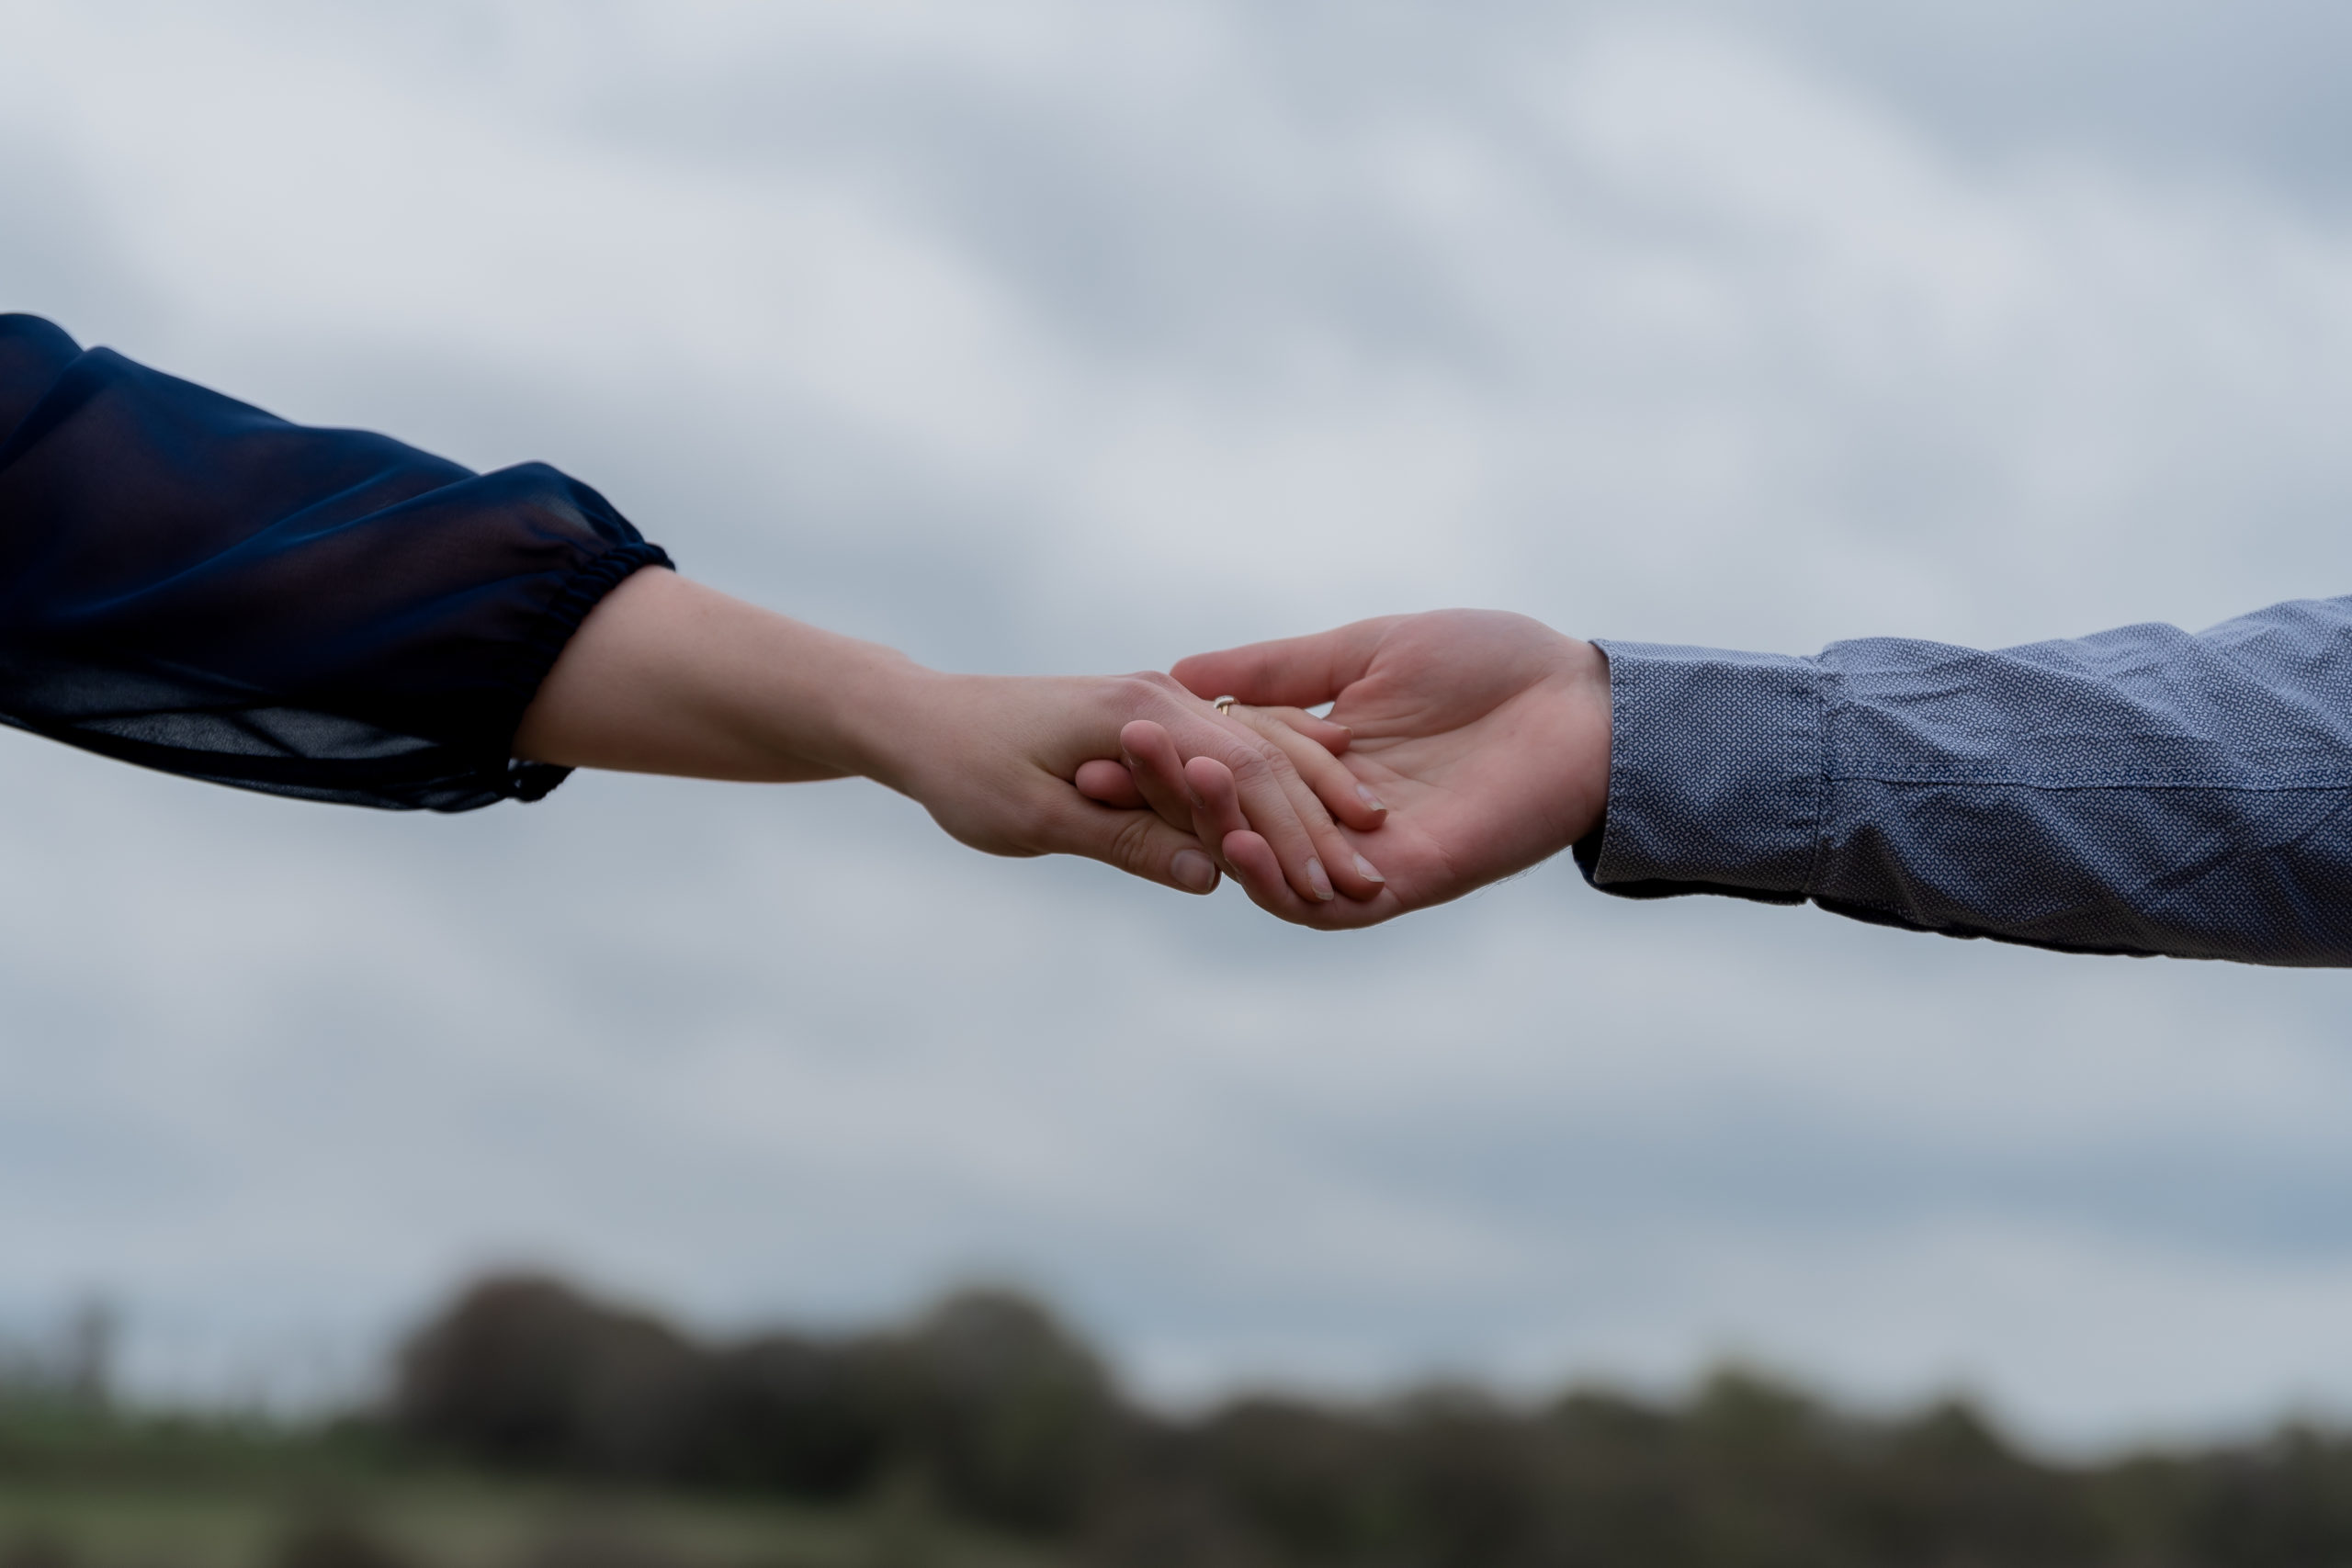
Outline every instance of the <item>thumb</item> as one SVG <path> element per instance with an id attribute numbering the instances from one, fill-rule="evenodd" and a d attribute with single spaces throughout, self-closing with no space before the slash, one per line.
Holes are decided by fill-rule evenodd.
<path id="1" fill-rule="evenodd" d="M 1193 656 L 1179 661 L 1170 672 L 1181 683 L 1204 699 L 1229 694 L 1254 705 L 1313 706 L 1335 699 L 1344 688 L 1363 676 L 1384 635 L 1401 616 L 1370 619 L 1311 636 L 1262 642 L 1221 651 Z"/>
<path id="2" fill-rule="evenodd" d="M 1041 849 L 1092 858 L 1143 879 L 1189 893 L 1208 894 L 1218 886 L 1219 870 L 1193 836 L 1171 825 L 1148 808 L 1114 808 L 1085 798 L 1073 790 L 1048 813 Z"/>

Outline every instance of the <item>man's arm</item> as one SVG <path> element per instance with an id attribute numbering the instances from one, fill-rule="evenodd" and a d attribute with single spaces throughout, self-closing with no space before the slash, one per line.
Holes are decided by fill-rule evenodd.
<path id="1" fill-rule="evenodd" d="M 1609 642 L 1618 728 L 1607 833 L 1580 856 L 1597 886 L 1634 897 L 1713 890 L 1819 905 L 1862 919 L 2068 950 L 2310 965 L 2352 964 L 2352 600 L 2282 604 L 2195 635 L 2157 624 L 1988 652 L 1902 638 L 1846 641 L 1804 660 Z"/>
<path id="2" fill-rule="evenodd" d="M 1393 897 L 1362 911 L 1377 919 L 1457 895 L 1570 845 L 1596 886 L 1631 897 L 1710 892 L 1822 907 L 1871 921 L 2072 950 L 2303 964 L 2352 964 L 2352 600 L 2284 604 L 2196 635 L 2154 625 L 1991 652 L 1896 638 L 1846 642 L 1810 659 L 1612 641 L 1585 646 L 1521 619 L 1443 611 L 1187 660 L 1174 672 L 1192 688 L 1301 705 L 1336 697 L 1332 718 L 1356 730 L 1344 761 L 1390 804 L 1389 825 L 1358 839 L 1388 872 Z M 1340 924 L 1357 909 L 1308 910 L 1271 887 L 1244 834 L 1227 860 L 1261 904 L 1306 924 Z M 1481 704 L 1521 716 L 1509 730 L 1462 719 Z M 1508 701 L 1459 700 L 1478 682 Z"/>

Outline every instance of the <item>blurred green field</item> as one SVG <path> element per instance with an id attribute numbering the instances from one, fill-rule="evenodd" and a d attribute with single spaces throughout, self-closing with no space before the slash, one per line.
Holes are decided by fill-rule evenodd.
<path id="1" fill-rule="evenodd" d="M 1056 1558 L 943 1518 L 910 1487 L 888 1488 L 856 1506 L 818 1506 L 784 1500 L 675 1494 L 643 1487 L 507 1478 L 418 1463 L 366 1429 L 304 1430 L 251 1422 L 147 1419 L 0 1405 L 0 1568 L 1046 1568 Z"/>
<path id="2" fill-rule="evenodd" d="M 1000 1292 L 961 1292 L 911 1322 L 825 1337 L 777 1329 L 716 1343 L 545 1279 L 511 1277 L 472 1286 L 400 1348 L 380 1395 L 303 1421 L 141 1408 L 110 1396 L 96 1357 L 71 1352 L 0 1377 L 0 1568 L 2272 1568 L 2352 1564 L 2352 1431 L 2297 1422 L 2200 1445 L 2064 1460 L 2021 1449 L 1964 1397 L 1894 1412 L 1856 1413 L 1752 1369 L 1725 1366 L 1671 1400 L 1584 1385 L 1517 1400 L 1454 1383 L 1352 1402 L 1245 1393 L 1193 1414 L 1155 1411 L 1128 1400 L 1103 1359 L 1042 1305 Z"/>
<path id="3" fill-rule="evenodd" d="M 260 1488 L 209 1483 L 27 1483 L 0 1479 L 0 1568 L 1044 1568 L 1052 1559 L 929 1517 L 922 1509 L 904 1506 L 831 1509 L 490 1482 L 456 1476 Z"/>

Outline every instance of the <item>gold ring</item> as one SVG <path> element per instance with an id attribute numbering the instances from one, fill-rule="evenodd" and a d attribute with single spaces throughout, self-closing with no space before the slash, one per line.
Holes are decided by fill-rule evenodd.
<path id="1" fill-rule="evenodd" d="M 1212 706 L 1221 715 L 1228 715 L 1238 699 L 1230 694 L 1216 698 Z"/>

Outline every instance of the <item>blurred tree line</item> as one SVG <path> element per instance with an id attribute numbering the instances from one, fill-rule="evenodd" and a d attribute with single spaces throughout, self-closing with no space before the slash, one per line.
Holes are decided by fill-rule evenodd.
<path id="1" fill-rule="evenodd" d="M 2352 1562 L 2352 1439 L 2295 1426 L 2257 1441 L 2065 1465 L 2021 1452 L 1965 1401 L 1950 1400 L 1897 1418 L 1863 1418 L 1754 1371 L 1725 1369 L 1674 1404 L 1589 1388 L 1520 1404 L 1459 1386 L 1353 1405 L 1253 1395 L 1181 1419 L 1125 1401 L 1102 1358 L 1041 1304 L 1004 1291 L 965 1292 L 902 1326 L 829 1337 L 777 1331 L 717 1344 L 547 1279 L 514 1277 L 476 1284 L 404 1346 L 383 1421 L 402 1443 L 498 1471 L 607 1483 L 779 1495 L 820 1504 L 911 1497 L 948 1517 L 1030 1537 L 1070 1560 L 1112 1568 L 1963 1568 L 1967 1565 L 2289 1568 Z"/>

